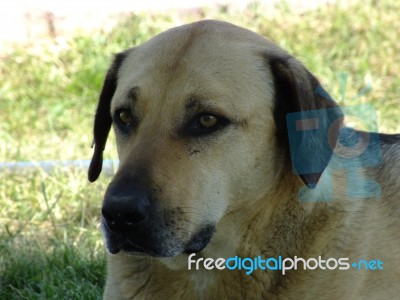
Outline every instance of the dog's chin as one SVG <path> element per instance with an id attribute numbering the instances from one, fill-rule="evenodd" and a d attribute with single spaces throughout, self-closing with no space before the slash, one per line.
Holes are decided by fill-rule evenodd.
<path id="1" fill-rule="evenodd" d="M 105 234 L 106 244 L 106 248 L 111 255 L 120 254 L 136 256 L 166 257 L 175 257 L 181 254 L 186 254 L 197 253 L 203 250 L 209 243 L 215 230 L 215 226 L 205 226 L 198 231 L 187 243 L 167 243 L 162 247 L 146 248 L 130 241 L 129 239 L 124 239 L 120 237 L 116 237 L 111 234 Z M 153 245 L 159 245 L 160 241 L 154 241 Z"/>

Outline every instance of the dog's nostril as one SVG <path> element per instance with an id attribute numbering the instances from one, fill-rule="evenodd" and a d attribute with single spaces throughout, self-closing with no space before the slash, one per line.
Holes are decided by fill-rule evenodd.
<path id="1" fill-rule="evenodd" d="M 116 228 L 116 223 L 112 215 L 113 214 L 108 213 L 103 207 L 102 212 L 102 214 L 107 226 L 112 230 L 115 230 Z"/>
<path id="2" fill-rule="evenodd" d="M 105 212 L 105 214 L 103 211 L 103 216 L 106 223 L 108 227 L 112 230 L 118 230 L 123 229 L 127 227 L 135 226 L 142 222 L 146 217 L 146 214 L 136 213 L 119 214 L 115 216 L 111 216 L 109 213 Z"/>
<path id="3" fill-rule="evenodd" d="M 105 222 L 108 228 L 114 231 L 126 229 L 126 227 L 136 226 L 144 220 L 146 219 L 147 215 L 147 209 L 141 209 L 137 208 L 136 210 L 129 211 L 121 209 L 111 209 L 103 206 L 102 210 L 102 214 Z"/>

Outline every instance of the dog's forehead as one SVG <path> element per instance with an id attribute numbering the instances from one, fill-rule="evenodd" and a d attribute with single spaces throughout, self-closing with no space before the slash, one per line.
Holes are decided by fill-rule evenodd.
<path id="1" fill-rule="evenodd" d="M 145 98 L 169 101 L 182 101 L 194 95 L 202 97 L 221 94 L 236 94 L 236 99 L 252 93 L 257 86 L 264 88 L 266 95 L 272 92 L 267 83 L 271 77 L 262 53 L 268 48 L 275 47 L 272 43 L 255 33 L 228 23 L 216 21 L 203 21 L 171 29 L 158 35 L 141 45 L 129 51 L 120 69 L 116 99 L 124 99 L 121 95 L 125 95 L 133 88 L 137 88 Z"/>
<path id="2" fill-rule="evenodd" d="M 230 57 L 235 58 L 235 55 L 241 55 L 242 60 L 245 60 L 244 55 L 249 55 L 248 50 L 255 51 L 276 46 L 270 41 L 251 31 L 228 23 L 208 20 L 176 27 L 159 34 L 148 41 L 137 47 L 129 54 L 131 63 L 151 63 L 160 69 L 169 70 L 175 70 L 187 59 L 191 59 L 194 64 L 193 58 L 203 59 L 203 63 L 206 59 L 212 60 L 216 58 Z M 239 65 L 241 60 L 234 62 Z M 125 67 L 130 67 L 128 62 Z"/>
<path id="3" fill-rule="evenodd" d="M 226 53 L 233 48 L 240 49 L 240 44 L 242 47 L 251 45 L 255 47 L 258 45 L 265 47 L 270 41 L 251 31 L 234 25 L 229 23 L 219 21 L 207 20 L 181 26 L 173 28 L 161 33 L 139 46 L 137 48 L 135 55 L 139 57 L 158 57 L 163 60 L 163 65 L 172 67 L 180 62 L 182 58 L 189 54 L 202 51 L 211 52 L 215 52 L 222 49 L 225 55 L 230 53 Z M 271 42 L 272 48 L 274 46 Z"/>

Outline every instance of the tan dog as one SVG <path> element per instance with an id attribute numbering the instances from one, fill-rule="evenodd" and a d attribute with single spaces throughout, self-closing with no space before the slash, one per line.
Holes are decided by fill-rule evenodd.
<path id="1" fill-rule="evenodd" d="M 315 77 L 298 61 L 268 40 L 250 31 L 223 22 L 203 21 L 168 30 L 137 47 L 118 54 L 105 79 L 96 114 L 94 131 L 95 151 L 89 173 L 89 181 L 95 181 L 101 172 L 102 154 L 112 124 L 116 135 L 120 166 L 105 195 L 102 212 L 102 224 L 109 255 L 105 299 L 396 299 L 400 293 L 400 137 L 364 133 L 342 128 L 343 113 L 324 91 Z M 250 264 L 248 259 L 241 270 L 229 270 L 223 259 L 242 258 L 276 259 L 268 261 L 268 271 L 265 260 L 258 269 L 246 274 Z M 284 273 L 279 258 L 302 259 L 290 270 L 290 260 L 285 261 L 287 269 Z"/>

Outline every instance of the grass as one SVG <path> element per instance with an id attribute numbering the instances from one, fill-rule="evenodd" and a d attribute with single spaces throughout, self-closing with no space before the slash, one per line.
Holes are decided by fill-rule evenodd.
<path id="1" fill-rule="evenodd" d="M 104 273 L 104 257 L 95 256 L 89 255 L 89 250 L 78 251 L 76 247 L 63 245 L 57 239 L 53 243 L 55 246 L 43 253 L 41 250 L 42 245 L 25 243 L 19 246 L 23 246 L 35 249 L 31 251 L 26 251 L 21 254 L 16 255 L 12 251 L 13 247 L 5 247 L 1 249 L 4 254 L 1 264 L 7 268 L 3 275 L 2 284 L 4 299 L 97 299 L 101 298 L 101 288 L 104 283 L 103 275 Z M 8 257 L 7 262 L 3 261 Z"/>
<path id="2" fill-rule="evenodd" d="M 140 43 L 168 28 L 204 17 L 226 20 L 248 28 L 269 37 L 302 61 L 321 81 L 334 98 L 345 105 L 372 103 L 378 112 L 379 131 L 400 132 L 399 114 L 400 94 L 400 46 L 398 36 L 400 2 L 385 0 L 381 1 L 361 1 L 346 9 L 335 6 L 297 14 L 284 4 L 272 13 L 263 10 L 260 5 L 253 4 L 244 12 L 239 13 L 224 7 L 217 9 L 203 9 L 191 14 L 149 15 L 132 15 L 110 32 L 81 33 L 68 40 L 27 45 L 16 45 L 0 57 L 0 157 L 6 161 L 26 161 L 68 159 L 89 159 L 93 116 L 98 94 L 112 54 Z M 24 174 L 0 173 L 0 299 L 101 299 L 105 270 L 105 256 L 101 236 L 98 229 L 101 199 L 109 178 L 103 177 L 94 184 L 88 184 L 84 170 L 60 169 L 49 175 L 40 170 Z M 108 142 L 105 158 L 116 158 L 116 150 L 113 141 Z M 369 82 L 373 90 L 357 96 Z"/>

